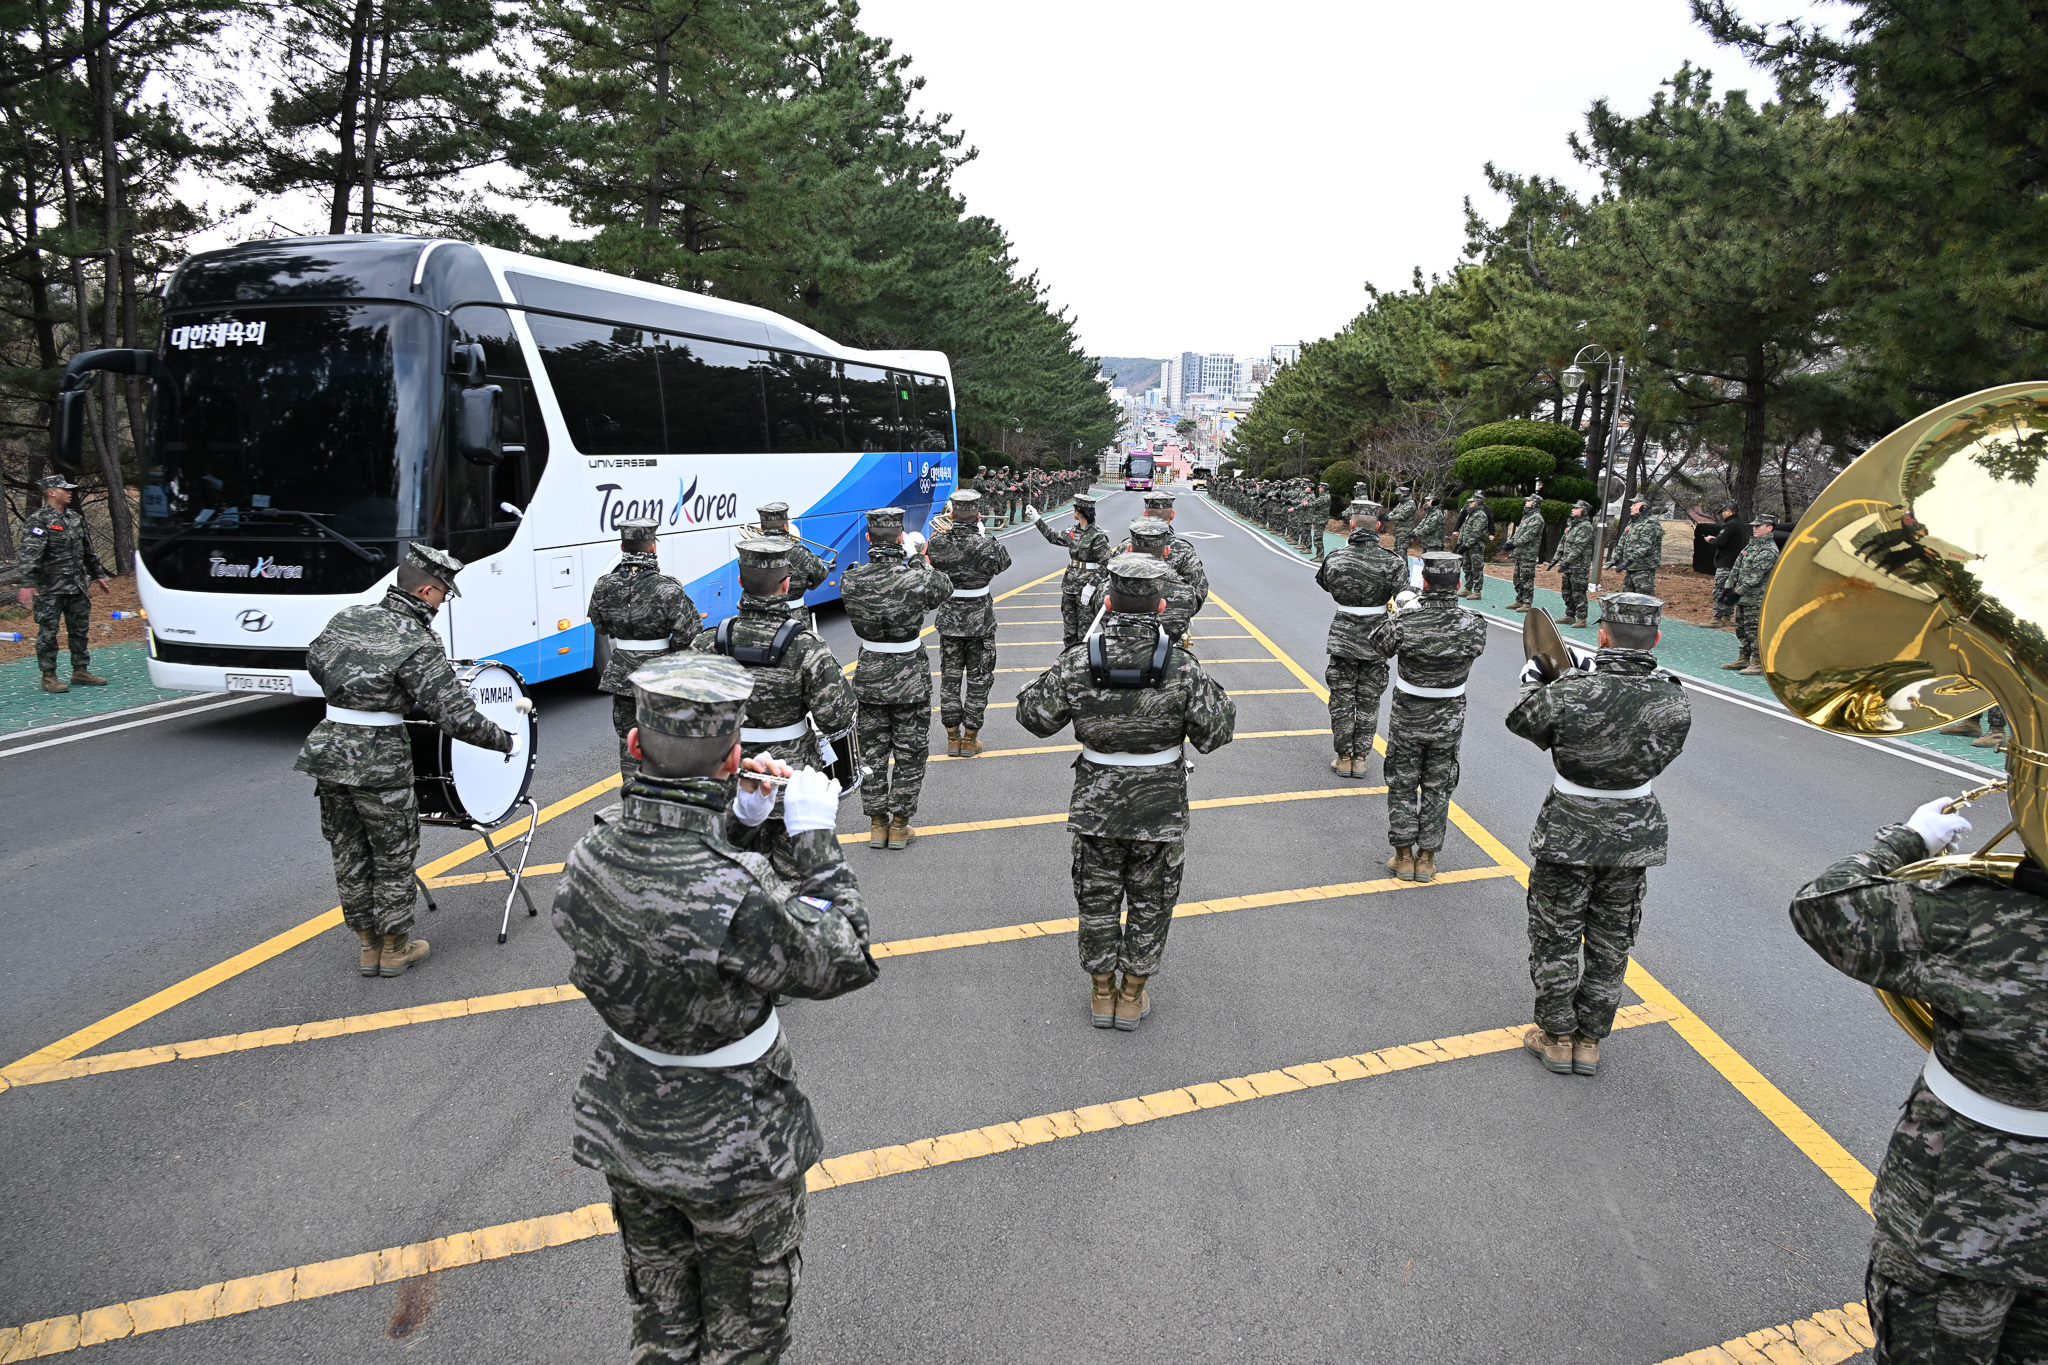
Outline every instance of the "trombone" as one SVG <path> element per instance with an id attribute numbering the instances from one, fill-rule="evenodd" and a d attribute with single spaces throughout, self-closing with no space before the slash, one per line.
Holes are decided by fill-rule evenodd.
<path id="1" fill-rule="evenodd" d="M 804 538 L 790 527 L 778 532 L 766 532 L 758 524 L 745 524 L 738 528 L 743 538 L 760 538 L 769 537 L 786 539 L 809 548 L 820 556 L 826 563 L 828 570 L 836 570 L 838 551 L 833 547 Z"/>

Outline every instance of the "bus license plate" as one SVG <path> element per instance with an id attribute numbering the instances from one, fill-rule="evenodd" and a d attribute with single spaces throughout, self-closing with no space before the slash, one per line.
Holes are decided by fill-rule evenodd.
<path id="1" fill-rule="evenodd" d="M 292 693 L 292 679 L 287 675 L 227 673 L 226 678 L 226 689 L 232 692 L 258 692 L 284 694 Z"/>

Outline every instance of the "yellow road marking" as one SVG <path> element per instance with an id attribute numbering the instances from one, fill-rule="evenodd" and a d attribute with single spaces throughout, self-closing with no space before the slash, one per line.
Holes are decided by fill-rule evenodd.
<path id="1" fill-rule="evenodd" d="M 1352 787 L 1198 800 L 1189 803 L 1191 809 L 1213 809 L 1317 799 L 1384 794 L 1386 787 Z M 1050 814 L 938 825 L 912 827 L 912 833 L 919 836 L 977 832 L 1065 823 L 1069 817 L 1065 811 Z M 864 843 L 871 837 L 868 832 L 838 835 L 840 844 Z"/>
<path id="2" fill-rule="evenodd" d="M 984 750 L 977 758 L 982 759 L 1011 756 L 1080 752 L 1079 743 L 998 750 Z M 1232 742 L 1252 739 L 1330 734 L 1329 728 L 1308 730 L 1282 730 L 1259 732 L 1242 732 L 1235 735 Z M 960 756 L 934 754 L 929 757 L 928 762 L 969 761 Z M 435 885 L 453 884 L 445 881 Z"/>
<path id="3" fill-rule="evenodd" d="M 0 1329 L 0 1361 L 28 1360 L 142 1334 L 331 1295 L 578 1242 L 617 1231 L 608 1204 L 599 1203 L 560 1213 L 158 1295 Z M 828 1158 L 807 1172 L 807 1187 L 815 1192 L 1238 1103 L 1519 1048 L 1524 1024 L 1382 1049 L 1017 1120 L 914 1142 Z M 1616 1030 L 1660 1022 L 1665 1014 L 1653 1004 L 1624 1007 L 1615 1021 Z"/>
<path id="4" fill-rule="evenodd" d="M 1309 689 L 1297 688 L 1289 689 L 1227 689 L 1227 694 L 1231 696 L 1297 694 L 1306 694 Z M 990 702 L 985 704 L 984 710 L 1013 709 L 1019 704 L 1014 701 L 1007 702 Z M 942 708 L 934 705 L 930 710 L 937 714 Z"/>
<path id="5" fill-rule="evenodd" d="M 1064 645 L 1064 640 L 1049 640 L 1024 640 L 1020 641 L 998 640 L 998 648 L 1005 649 L 1028 646 L 1047 645 Z M 1250 637 L 1239 635 L 1190 635 L 1189 639 L 1198 640 L 1244 639 Z"/>
<path id="6" fill-rule="evenodd" d="M 1643 998 L 1671 1013 L 1673 1026 L 1686 1041 L 1760 1112 L 1868 1214 L 1874 1174 L 1631 957 L 1627 971 L 1627 985 Z"/>
<path id="7" fill-rule="evenodd" d="M 993 603 L 998 604 L 1025 593 L 1029 589 L 1060 575 L 1061 570 L 1027 583 L 995 597 Z M 858 657 L 842 666 L 842 674 L 851 674 L 857 669 Z M 927 625 L 920 632 L 919 639 L 932 634 L 936 629 L 936 625 Z"/>
<path id="8" fill-rule="evenodd" d="M 1807 1319 L 1746 1334 L 1720 1344 L 1667 1359 L 1657 1365 L 1749 1365 L 1753 1362 L 1782 1362 L 1786 1365 L 1836 1365 L 1876 1345 L 1865 1304 L 1851 1301 L 1838 1310 L 1823 1310 Z"/>
<path id="9" fill-rule="evenodd" d="M 0 1070 L 0 1093 L 14 1085 L 19 1077 L 76 1056 L 295 947 L 342 922 L 341 909 L 337 906 L 261 943 L 15 1061 Z M 540 823 L 545 823 L 619 786 L 621 778 L 614 774 L 541 810 Z M 419 873 L 430 878 L 488 851 L 480 838 L 422 866 Z M 523 817 L 496 834 L 499 842 L 525 832 L 530 819 Z"/>

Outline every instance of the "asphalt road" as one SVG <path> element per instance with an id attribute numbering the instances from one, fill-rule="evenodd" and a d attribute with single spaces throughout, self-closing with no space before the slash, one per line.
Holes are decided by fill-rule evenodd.
<path id="1" fill-rule="evenodd" d="M 1512 877 L 1551 768 L 1498 723 L 1515 698 L 1519 639 L 1498 628 L 1474 674 L 1456 828 L 1441 864 L 1476 875 L 1419 888 L 1340 890 L 1385 877 L 1384 797 L 1331 774 L 1324 705 L 1280 655 L 1320 680 L 1329 610 L 1311 571 L 1194 498 L 1182 500 L 1180 527 L 1197 539 L 1217 594 L 1275 648 L 1213 603 L 1194 629 L 1201 658 L 1239 697 L 1238 742 L 1198 762 L 1184 899 L 1216 912 L 1177 919 L 1148 1022 L 1134 1035 L 1092 1030 L 1070 933 L 974 934 L 1073 915 L 1061 825 L 1072 759 L 1018 728 L 1008 708 L 991 711 L 982 759 L 933 763 L 911 850 L 869 851 L 856 800 L 841 809 L 881 942 L 966 935 L 889 957 L 873 988 L 783 1014 L 835 1157 L 1079 1110 L 1020 1130 L 1052 1141 L 962 1141 L 813 1192 L 791 1361 L 1657 1361 L 1859 1299 L 1870 1220 L 1850 1192 L 1876 1162 L 1921 1057 L 1865 990 L 1824 966 L 1790 932 L 1783 907 L 1801 881 L 1965 776 L 1825 735 L 1701 690 L 1688 752 L 1657 784 L 1675 830 L 1670 865 L 1655 871 L 1636 960 L 1689 1014 L 1616 1032 L 1595 1079 L 1553 1077 L 1519 1050 L 1424 1049 L 1304 1090 L 1275 1070 L 1525 1024 L 1531 1013 L 1521 888 Z M 310 783 L 290 767 L 315 706 L 265 699 L 31 751 L 0 743 L 0 884 L 8 889 L 0 988 L 0 1054 L 22 1059 L 116 1016 L 87 1039 L 12 1068 L 1 1102 L 0 1360 L 12 1325 L 82 1313 L 87 1337 L 153 1326 L 168 1312 L 207 1318 L 90 1347 L 108 1361 L 561 1361 L 623 1358 L 628 1317 L 614 1238 L 535 1221 L 604 1201 L 604 1182 L 569 1160 L 568 1094 L 601 1026 L 581 1000 L 528 1003 L 295 1041 L 171 1045 L 561 985 L 569 956 L 546 922 L 515 912 L 509 944 L 494 942 L 504 882 L 446 885 L 421 924 L 434 956 L 398 981 L 358 978 L 353 937 L 337 926 L 237 965 L 230 960 L 328 910 L 335 895 Z M 607 699 L 567 682 L 539 688 L 542 824 L 532 860 L 556 865 L 602 803 L 613 755 Z M 1006 702 L 1058 651 L 1058 552 L 1029 532 L 1011 538 L 995 699 Z M 471 1251 L 427 1277 L 428 1260 L 280 1271 L 447 1238 Z M 1730 1081 L 1746 1063 L 1783 1092 L 1760 1108 Z M 1204 1102 L 1089 1110 L 1182 1087 Z M 1854 1158 L 1832 1176 L 1786 1134 Z M 424 861 L 462 849 L 466 836 L 428 830 Z M 852 636 L 836 610 L 820 623 L 841 658 Z M 1137 497 L 1107 501 L 1105 525 L 1138 514 Z M 136 1301 L 222 1282 L 227 1290 L 160 1303 Z M 209 971 L 175 1003 L 136 1004 Z M 476 855 L 439 871 L 457 878 L 491 867 Z M 375 1285 L 307 1298 L 353 1273 Z M 544 912 L 554 876 L 530 882 Z"/>

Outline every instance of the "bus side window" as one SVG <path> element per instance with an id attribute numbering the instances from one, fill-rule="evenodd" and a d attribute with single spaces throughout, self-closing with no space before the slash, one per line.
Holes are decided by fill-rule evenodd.
<path id="1" fill-rule="evenodd" d="M 576 449 L 589 455 L 653 455 L 666 450 L 666 434 L 656 352 L 651 335 L 636 328 L 575 321 L 530 313 L 528 321 Z"/>
<path id="2" fill-rule="evenodd" d="M 917 435 L 916 448 L 922 451 L 939 452 L 953 449 L 954 434 L 952 416 L 952 399 L 946 380 L 933 376 L 918 375 L 913 377 L 915 382 Z"/>
<path id="3" fill-rule="evenodd" d="M 902 446 L 897 431 L 896 386 L 888 371 L 849 363 L 844 366 L 842 382 L 846 408 L 845 428 L 848 449 L 865 452 L 897 450 Z"/>
<path id="4" fill-rule="evenodd" d="M 765 414 L 761 374 L 755 363 L 762 353 L 751 347 L 664 334 L 656 350 L 667 423 L 667 452 L 674 454 L 754 454 L 766 451 Z"/>
<path id="5" fill-rule="evenodd" d="M 502 508 L 505 501 L 524 511 L 535 495 L 548 458 L 548 434 L 539 409 L 533 382 L 529 379 L 492 375 L 487 381 L 498 384 L 503 392 L 500 405 L 500 434 L 506 458 L 496 471 L 492 506 L 498 526 L 516 526 L 520 518 Z"/>
<path id="6" fill-rule="evenodd" d="M 771 449 L 777 452 L 834 452 L 845 449 L 836 361 L 779 350 L 768 354 L 762 372 L 766 391 Z"/>

